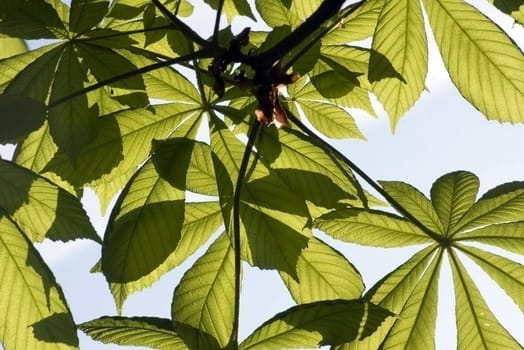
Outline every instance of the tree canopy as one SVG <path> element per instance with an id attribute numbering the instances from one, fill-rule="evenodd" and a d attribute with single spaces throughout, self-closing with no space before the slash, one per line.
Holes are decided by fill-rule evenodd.
<path id="1" fill-rule="evenodd" d="M 205 0 L 201 3 L 185 0 L 73 0 L 68 4 L 58 0 L 1 0 L 0 9 L 1 58 L 0 63 L 0 143 L 16 145 L 12 158 L 0 160 L 0 343 L 7 349 L 77 349 L 79 329 L 100 342 L 165 349 L 276 349 L 329 347 L 334 350 L 365 349 L 434 349 L 440 275 L 443 264 L 449 264 L 452 273 L 458 349 L 519 349 L 523 347 L 494 315 L 464 262 L 473 262 L 504 290 L 520 311 L 524 312 L 524 269 L 521 264 L 486 247 L 490 246 L 524 256 L 524 181 L 505 183 L 479 195 L 479 177 L 466 170 L 448 172 L 434 181 L 429 196 L 404 181 L 377 181 L 324 139 L 365 138 L 351 112 L 355 108 L 374 115 L 373 96 L 389 115 L 392 130 L 423 93 L 428 69 L 428 37 L 433 35 L 449 75 L 458 92 L 488 119 L 511 124 L 524 123 L 524 56 L 522 50 L 495 22 L 471 4 L 461 0 L 365 0 L 348 2 L 341 0 Z M 201 248 L 207 247 L 174 288 L 170 319 L 150 316 L 104 316 L 76 325 L 62 288 L 34 245 L 45 240 L 66 242 L 84 238 L 100 244 L 100 260 L 91 271 L 104 275 L 119 313 L 128 297 L 153 284 Z M 277 273 L 297 305 L 274 315 L 244 340 L 238 337 L 242 262 Z M 417 252 L 374 285 L 365 287 L 361 274 L 348 258 L 318 236 L 320 231 L 339 241 L 378 247 L 418 247 Z M 102 236 L 97 233 L 80 200 L 86 188 L 94 190 L 110 219 Z M 207 38 L 184 21 L 203 6 L 211 6 L 215 12 L 212 34 Z M 487 1 L 514 20 L 517 27 L 524 24 L 523 0 Z M 267 25 L 233 32 L 231 24 L 241 16 Z M 29 51 L 24 42 L 46 38 L 45 43 Z"/>

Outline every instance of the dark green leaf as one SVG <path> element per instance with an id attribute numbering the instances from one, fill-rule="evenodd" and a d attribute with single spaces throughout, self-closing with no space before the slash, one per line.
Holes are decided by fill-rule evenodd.
<path id="1" fill-rule="evenodd" d="M 0 32 L 13 37 L 28 39 L 57 38 L 65 37 L 67 32 L 63 23 L 57 12 L 53 6 L 44 0 L 2 0 L 0 3 Z"/>
<path id="2" fill-rule="evenodd" d="M 104 244 L 102 254 L 102 266 L 104 274 L 110 283 L 123 283 L 137 280 L 151 272 L 164 262 L 176 247 L 180 239 L 184 213 L 185 194 L 183 190 L 175 189 L 167 182 L 159 178 L 152 162 L 147 162 L 134 175 L 121 193 L 112 213 L 104 238 Z"/>
<path id="3" fill-rule="evenodd" d="M 107 12 L 109 4 L 109 0 L 72 0 L 69 21 L 69 30 L 76 33 L 82 33 L 92 28 L 100 22 Z"/>
<path id="4" fill-rule="evenodd" d="M 106 316 L 86 322 L 79 325 L 80 329 L 94 339 L 105 343 L 109 343 L 121 345 L 140 346 L 162 350 L 188 350 L 188 348 L 173 329 L 171 320 L 151 317 L 129 317 Z"/>
<path id="5" fill-rule="evenodd" d="M 357 300 L 336 300 L 332 301 L 323 301 L 306 304 L 297 305 L 275 316 L 266 322 L 251 334 L 240 346 L 240 350 L 267 349 L 276 349 L 315 348 L 322 345 L 339 345 L 355 339 L 361 339 L 370 335 L 388 318 L 392 316 L 390 312 L 375 305 Z"/>
<path id="6" fill-rule="evenodd" d="M 89 106 L 86 95 L 81 95 L 49 108 L 49 123 L 50 131 L 54 141 L 63 152 L 74 161 L 85 148 L 96 136 L 98 132 L 99 122 L 97 105 Z M 75 52 L 71 46 L 67 46 L 62 54 L 54 79 L 50 96 L 51 103 L 71 94 L 84 88 L 84 83 L 87 79 L 84 71 Z"/>
<path id="7" fill-rule="evenodd" d="M 4 93 L 0 95 L 0 124 L 2 127 L 0 130 L 0 143 L 13 143 L 40 127 L 44 122 L 46 118 L 46 106 L 42 103 L 26 96 L 9 93 Z"/>

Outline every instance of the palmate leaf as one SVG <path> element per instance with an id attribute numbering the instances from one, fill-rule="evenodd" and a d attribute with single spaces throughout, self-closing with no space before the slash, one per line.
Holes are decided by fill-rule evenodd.
<path id="1" fill-rule="evenodd" d="M 284 272 L 279 272 L 282 278 L 293 298 L 299 304 L 323 300 L 346 299 L 356 299 L 360 297 L 364 287 L 362 279 L 359 273 L 355 268 L 343 255 L 327 244 L 319 239 L 313 237 L 308 241 L 308 245 L 301 253 L 297 262 L 297 273 L 298 281 L 288 274 Z"/>
<path id="2" fill-rule="evenodd" d="M 142 346 L 154 349 L 165 350 L 188 350 L 188 348 L 180 337 L 176 333 L 173 329 L 171 320 L 151 317 L 131 317 L 105 316 L 100 318 L 85 322 L 79 325 L 80 329 L 94 339 L 105 343 L 109 343 L 121 345 Z"/>
<path id="3" fill-rule="evenodd" d="M 291 11 L 283 4 L 281 0 L 255 0 L 256 9 L 262 18 L 268 25 L 272 27 L 276 27 L 284 25 L 295 27 L 299 25 L 303 21 L 295 12 Z"/>
<path id="4" fill-rule="evenodd" d="M 447 69 L 453 82 L 464 97 L 483 113 L 489 119 L 493 119 L 503 122 L 519 123 L 524 121 L 524 111 L 518 107 L 524 105 L 524 80 L 521 73 L 524 69 L 524 56 L 522 52 L 502 30 L 495 24 L 469 4 L 459 0 L 425 0 L 424 4 L 429 17 L 431 26 Z"/>
<path id="5" fill-rule="evenodd" d="M 42 259 L 38 252 L 17 225 L 2 213 L 0 217 L 0 274 L 0 335 L 0 342 L 7 349 L 78 349 L 78 340 L 76 332 L 76 328 L 60 287 L 56 282 L 52 273 Z"/>
<path id="6" fill-rule="evenodd" d="M 0 123 L 3 127 L 0 131 L 0 143 L 14 143 L 21 138 L 38 129 L 45 122 L 46 112 L 46 106 L 42 103 L 38 101 L 22 95 L 8 93 L 0 94 L 0 109 L 2 113 L 0 116 Z"/>
<path id="7" fill-rule="evenodd" d="M 330 300 L 298 305 L 276 315 L 262 325 L 240 344 L 240 349 L 244 350 L 253 349 L 277 349 L 316 348 L 320 345 L 338 345 L 356 339 L 368 337 L 388 318 L 392 316 L 390 312 L 373 304 L 356 300 Z"/>
<path id="8" fill-rule="evenodd" d="M 79 200 L 69 193 L 42 177 L 26 169 L 8 161 L 0 160 L 0 207 L 3 212 L 12 217 L 19 227 L 31 241 L 41 241 L 46 237 L 55 240 L 65 241 L 83 238 L 88 238 L 96 241 L 100 240 Z"/>
<path id="9" fill-rule="evenodd" d="M 379 17 L 373 38 L 371 54 L 369 62 L 369 70 L 370 80 L 374 83 L 373 90 L 389 115 L 392 130 L 394 130 L 400 118 L 418 99 L 423 89 L 427 71 L 428 54 L 427 42 L 421 8 L 419 1 L 401 0 L 403 1 L 386 1 Z"/>
<path id="10" fill-rule="evenodd" d="M 476 242 L 483 243 L 499 247 L 518 254 L 524 254 L 524 221 L 518 221 L 516 222 L 511 222 L 491 225 L 462 233 L 458 234 L 456 237 L 456 241 L 468 240 L 472 240 Z"/>
<path id="11" fill-rule="evenodd" d="M 181 281 L 174 292 L 172 308 L 172 317 L 176 331 L 192 349 L 220 349 L 225 347 L 229 342 L 233 327 L 235 295 L 234 290 L 234 253 L 228 236 L 224 232 L 183 276 Z"/>
<path id="12" fill-rule="evenodd" d="M 17 38 L 13 38 L 5 36 L 0 36 L 0 59 L 7 58 L 18 54 L 28 52 L 28 47 L 24 40 Z"/>
<path id="13" fill-rule="evenodd" d="M 522 347 L 501 325 L 489 309 L 483 298 L 468 273 L 455 254 L 451 254 L 450 259 L 455 289 L 457 324 L 457 349 L 518 349 Z"/>

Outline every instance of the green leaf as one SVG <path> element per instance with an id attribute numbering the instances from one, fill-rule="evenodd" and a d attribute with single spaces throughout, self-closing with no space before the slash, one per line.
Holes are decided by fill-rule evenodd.
<path id="1" fill-rule="evenodd" d="M 195 263 L 185 274 L 174 292 L 172 308 L 172 318 L 179 335 L 195 349 L 215 349 L 217 344 L 223 349 L 228 343 L 232 333 L 235 297 L 234 288 L 234 253 L 228 236 L 224 232 Z M 191 341 L 193 334 L 192 329 L 198 330 L 199 336 Z"/>
<path id="2" fill-rule="evenodd" d="M 432 204 L 420 191 L 408 184 L 402 182 L 392 181 L 380 181 L 381 185 L 387 193 L 391 196 L 405 209 L 429 229 L 437 233 L 443 233 L 442 224 L 436 211 Z"/>
<path id="3" fill-rule="evenodd" d="M 74 161 L 90 142 L 95 138 L 98 131 L 98 113 L 97 106 L 89 106 L 86 95 L 81 95 L 49 108 L 49 123 L 50 131 L 54 141 L 61 150 L 70 158 Z M 59 64 L 55 73 L 50 95 L 50 99 L 51 103 L 58 100 L 71 93 L 83 89 L 86 78 L 85 73 L 76 54 L 71 46 L 67 46 L 64 50 L 61 56 Z"/>
<path id="4" fill-rule="evenodd" d="M 60 287 L 56 282 L 52 273 L 42 259 L 38 252 L 17 225 L 2 214 L 0 220 L 0 264 L 2 268 L 0 274 L 0 328 L 0 343 L 7 349 L 78 349 L 78 340 L 76 332 L 76 328 Z"/>
<path id="5" fill-rule="evenodd" d="M 308 246 L 301 253 L 297 262 L 297 269 L 298 282 L 291 276 L 284 272 L 280 272 L 281 277 L 289 290 L 294 300 L 299 304 L 322 300 L 345 299 L 355 299 L 360 297 L 364 287 L 362 279 L 359 273 L 356 269 L 343 255 L 333 248 L 319 239 L 312 237 L 308 242 Z"/>
<path id="6" fill-rule="evenodd" d="M 302 197 L 308 204 L 312 217 L 318 217 L 329 209 L 344 207 L 349 205 L 362 206 L 364 196 L 361 187 L 346 164 L 342 164 L 333 155 L 326 153 L 322 147 L 302 134 L 290 129 L 275 131 L 267 128 L 256 146 L 263 162 L 297 195 Z"/>
<path id="7" fill-rule="evenodd" d="M 116 302 L 118 310 L 121 310 L 123 304 L 128 296 L 151 285 L 166 273 L 170 271 L 183 262 L 205 243 L 213 233 L 217 231 L 222 222 L 220 207 L 218 202 L 201 202 L 197 203 L 185 203 L 184 221 L 181 231 L 181 237 L 174 251 L 166 258 L 165 262 L 148 274 L 135 281 L 120 283 L 111 283 L 110 288 Z"/>
<path id="8" fill-rule="evenodd" d="M 473 205 L 476 199 L 479 187 L 479 179 L 472 173 L 464 171 L 457 171 L 445 175 L 436 180 L 431 189 L 431 199 L 443 227 L 443 233 L 447 234 L 452 233 L 457 223 L 461 218 Z"/>
<path id="9" fill-rule="evenodd" d="M 457 349 L 518 349 L 523 347 L 506 331 L 489 309 L 478 290 L 465 269 L 455 255 L 451 255 L 451 264 L 455 289 L 455 312 L 457 319 Z"/>
<path id="10" fill-rule="evenodd" d="M 399 1 L 386 1 L 378 20 L 373 38 L 371 54 L 369 64 L 370 75 L 382 78 L 374 83 L 373 90 L 390 117 L 392 130 L 394 130 L 400 118 L 418 99 L 424 88 L 424 84 L 427 72 L 428 55 L 427 42 L 421 8 L 419 1 L 403 0 Z M 382 59 L 377 59 L 382 54 L 389 62 L 385 66 Z M 400 78 L 388 71 L 391 65 Z"/>
<path id="11" fill-rule="evenodd" d="M 242 16 L 246 16 L 254 20 L 255 20 L 253 13 L 249 4 L 247 0 L 234 0 L 230 1 L 222 1 L 222 12 L 226 17 L 228 22 L 231 23 L 234 18 L 240 15 Z M 218 6 L 221 1 L 217 0 L 203 0 L 208 4 L 215 10 L 219 7 Z"/>
<path id="12" fill-rule="evenodd" d="M 262 18 L 268 25 L 272 27 L 276 27 L 284 25 L 290 25 L 294 27 L 298 26 L 302 21 L 302 20 L 296 13 L 285 7 L 280 0 L 255 0 L 256 8 Z"/>
<path id="13" fill-rule="evenodd" d="M 103 19 L 108 10 L 109 1 L 105 0 L 71 0 L 71 6 L 69 22 L 69 30 L 76 33 L 83 33 L 95 26 Z"/>
<path id="14" fill-rule="evenodd" d="M 47 107 L 42 103 L 31 98 L 21 95 L 9 93 L 0 94 L 0 109 L 2 112 L 0 115 L 0 125 L 2 125 L 0 132 L 0 143 L 6 143 L 15 142 L 19 139 L 36 130 L 43 124 L 46 118 L 46 111 Z"/>
<path id="15" fill-rule="evenodd" d="M 185 138 L 174 138 L 163 141 L 153 141 L 152 152 L 152 160 L 158 172 L 163 179 L 167 181 L 173 186 L 180 189 L 186 189 L 193 192 L 203 194 L 214 196 L 218 196 L 215 174 L 212 165 L 211 150 L 210 145 Z"/>
<path id="16" fill-rule="evenodd" d="M 520 0 L 487 0 L 501 11 L 513 17 L 516 21 L 522 25 L 524 25 L 524 3 Z"/>
<path id="17" fill-rule="evenodd" d="M 522 292 L 524 285 L 524 266 L 507 258 L 488 252 L 473 247 L 461 245 L 459 249 L 463 252 L 489 274 L 492 279 L 497 282 L 519 307 L 522 312 L 524 312 L 524 296 Z"/>
<path id="18" fill-rule="evenodd" d="M 120 345 L 141 346 L 157 349 L 166 350 L 187 350 L 188 348 L 173 329 L 171 320 L 158 318 L 146 317 L 131 317 L 106 316 L 86 322 L 79 325 L 80 329 L 94 339 L 106 343 L 111 343 Z"/>
<path id="19" fill-rule="evenodd" d="M 357 300 L 334 300 L 332 301 L 321 301 L 308 304 L 297 305 L 275 316 L 266 322 L 256 330 L 245 340 L 240 345 L 240 350 L 257 349 L 276 349 L 315 348 L 322 345 L 338 345 L 355 339 L 367 337 L 375 331 L 392 313 L 375 305 Z"/>
<path id="20" fill-rule="evenodd" d="M 0 4 L 0 33 L 6 34 L 10 36 L 26 39 L 61 38 L 66 36 L 67 32 L 61 19 L 55 8 L 48 2 L 44 0 L 26 0 L 22 1 L 16 0 L 3 0 Z"/>
<path id="21" fill-rule="evenodd" d="M 425 7 L 429 17 L 431 26 L 448 72 L 453 82 L 457 87 L 461 94 L 488 118 L 510 123 L 524 122 L 524 110 L 518 107 L 524 105 L 524 81 L 521 73 L 524 69 L 524 54 L 499 27 L 469 4 L 459 0 L 424 0 Z"/>
<path id="22" fill-rule="evenodd" d="M 459 233 L 455 236 L 457 241 L 473 241 L 492 245 L 520 254 L 524 254 L 524 222 L 521 221 L 517 222 L 513 222 L 491 225 L 473 230 Z"/>
<path id="23" fill-rule="evenodd" d="M 371 36 L 374 32 L 377 23 L 378 17 L 384 5 L 384 0 L 368 0 L 355 11 L 344 19 L 326 35 L 322 39 L 322 43 L 325 45 L 338 45 L 345 44 L 356 41 L 363 40 Z"/>
<path id="24" fill-rule="evenodd" d="M 185 196 L 184 191 L 173 187 L 166 181 L 159 177 L 152 162 L 146 162 L 133 176 L 122 192 L 112 212 L 104 238 L 104 243 L 102 253 L 102 269 L 109 283 L 123 283 L 137 280 L 156 269 L 174 251 L 181 237 L 181 231 L 184 214 L 184 206 Z"/>
<path id="25" fill-rule="evenodd" d="M 42 177 L 8 161 L 0 160 L 0 209 L 11 216 L 21 230 L 33 241 L 42 241 L 46 236 L 51 239 L 65 241 L 81 238 L 88 238 L 96 241 L 100 240 L 79 200 L 66 191 L 58 187 Z"/>
<path id="26" fill-rule="evenodd" d="M 399 217 L 385 212 L 352 208 L 347 208 L 330 212 L 316 219 L 314 223 L 315 227 L 325 232 L 334 238 L 349 242 L 360 244 L 383 247 L 399 247 L 416 244 L 426 243 L 430 243 L 434 240 L 424 234 L 420 229 L 410 222 Z"/>
<path id="27" fill-rule="evenodd" d="M 0 58 L 2 59 L 17 55 L 28 51 L 28 47 L 24 40 L 17 38 L 4 37 L 0 37 Z"/>
<path id="28" fill-rule="evenodd" d="M 520 182 L 510 183 L 501 185 L 489 191 L 472 206 L 461 218 L 457 224 L 455 231 L 465 231 L 472 228 L 493 224 L 514 221 L 519 221 L 524 220 L 524 183 Z"/>
<path id="29" fill-rule="evenodd" d="M 416 286 L 410 291 L 406 291 L 400 292 L 405 296 L 406 292 L 410 292 L 409 296 L 398 315 L 398 319 L 392 327 L 382 345 L 383 349 L 435 349 L 435 329 L 437 313 L 439 271 L 441 255 L 437 258 L 433 259 L 418 281 L 414 281 Z M 384 306 L 382 302 L 378 304 Z M 401 305 L 398 301 L 396 305 Z"/>
<path id="30" fill-rule="evenodd" d="M 146 90 L 150 98 L 155 98 L 170 101 L 176 101 L 184 103 L 199 105 L 201 104 L 201 98 L 199 92 L 191 82 L 183 75 L 171 67 L 167 67 L 154 70 L 143 75 Z"/>

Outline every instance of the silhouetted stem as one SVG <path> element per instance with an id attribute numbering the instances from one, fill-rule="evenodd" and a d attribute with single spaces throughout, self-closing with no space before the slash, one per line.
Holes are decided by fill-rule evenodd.
<path id="1" fill-rule="evenodd" d="M 438 242 L 442 241 L 445 237 L 439 235 L 428 228 L 415 217 L 391 196 L 376 182 L 369 176 L 358 166 L 330 144 L 323 140 L 317 135 L 303 124 L 295 115 L 288 110 L 287 111 L 289 119 L 299 127 L 299 129 L 319 143 L 343 161 L 358 175 L 375 190 L 395 209 L 406 218 L 420 229 L 427 235 Z"/>
<path id="2" fill-rule="evenodd" d="M 47 109 L 51 109 L 74 98 L 110 84 L 114 83 L 127 78 L 137 75 L 142 74 L 164 67 L 183 62 L 194 59 L 212 57 L 212 53 L 203 50 L 192 54 L 178 57 L 139 68 L 135 70 L 111 77 L 111 78 L 104 80 L 80 90 L 74 92 L 66 96 L 50 102 Z"/>
<path id="3" fill-rule="evenodd" d="M 250 156 L 261 125 L 256 119 L 252 124 L 248 133 L 248 139 L 241 162 L 236 183 L 234 192 L 233 211 L 233 233 L 234 255 L 235 281 L 235 296 L 233 330 L 231 341 L 235 350 L 238 346 L 238 330 L 239 324 L 240 302 L 241 272 L 241 248 L 240 225 L 240 198 L 242 190 L 242 187 L 246 179 L 246 174 L 249 163 Z"/>

